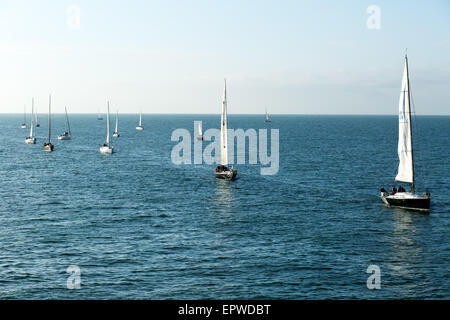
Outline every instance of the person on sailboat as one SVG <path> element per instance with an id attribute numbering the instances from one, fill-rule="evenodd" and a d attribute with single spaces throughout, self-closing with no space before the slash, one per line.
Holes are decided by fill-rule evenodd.
<path id="1" fill-rule="evenodd" d="M 398 192 L 406 192 L 406 190 L 400 185 L 398 189 Z"/>
<path id="2" fill-rule="evenodd" d="M 395 195 L 397 192 L 397 190 L 395 186 L 392 188 L 391 195 Z"/>

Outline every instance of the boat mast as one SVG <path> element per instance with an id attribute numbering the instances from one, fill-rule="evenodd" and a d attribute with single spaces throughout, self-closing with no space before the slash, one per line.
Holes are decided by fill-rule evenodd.
<path id="1" fill-rule="evenodd" d="M 411 189 L 413 193 L 415 190 L 415 180 L 414 167 L 414 163 L 413 142 L 412 131 L 411 102 L 410 86 L 409 81 L 409 71 L 407 54 L 405 54 L 405 59 L 407 76 L 408 96 L 408 107 L 409 113 L 408 111 L 409 121 L 409 126 L 410 132 L 409 137 L 410 135 L 411 153 L 411 158 L 412 178 L 412 182 Z"/>
<path id="2" fill-rule="evenodd" d="M 109 102 L 108 100 L 108 105 L 107 122 L 107 136 L 106 141 L 108 148 L 110 145 L 110 136 L 109 129 L 110 131 L 109 127 L 110 125 L 109 121 L 110 123 L 109 111 L 110 107 Z"/>
<path id="3" fill-rule="evenodd" d="M 71 136 L 71 132 L 69 120 L 68 118 L 67 107 L 65 107 L 66 119 L 66 123 L 69 135 Z"/>
<path id="4" fill-rule="evenodd" d="M 49 96 L 49 112 L 48 116 L 49 130 L 49 143 L 51 143 L 51 93 Z"/>
<path id="5" fill-rule="evenodd" d="M 222 107 L 221 131 L 221 159 L 222 165 L 227 166 L 228 164 L 228 160 L 227 139 L 227 131 L 228 127 L 227 116 L 227 95 L 226 78 L 224 81 L 225 86 L 224 87 L 224 95 Z"/>

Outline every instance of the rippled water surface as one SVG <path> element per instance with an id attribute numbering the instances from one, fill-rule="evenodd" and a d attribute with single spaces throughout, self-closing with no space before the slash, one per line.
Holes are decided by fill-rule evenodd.
<path id="1" fill-rule="evenodd" d="M 37 129 L 38 145 L 30 146 L 23 143 L 28 130 L 20 129 L 21 115 L 0 115 L 1 196 L 0 217 L 0 299 L 267 299 L 378 298 L 450 298 L 450 249 L 448 233 L 450 226 L 450 117 L 418 117 L 418 186 L 433 193 L 431 215 L 384 207 L 379 198 L 379 187 L 393 182 L 397 163 L 397 122 L 395 116 L 273 116 L 273 123 L 266 124 L 261 116 L 230 115 L 231 127 L 260 129 L 268 127 L 280 129 L 280 172 L 273 176 L 260 176 L 260 165 L 238 165 L 239 179 L 232 183 L 216 180 L 213 174 L 214 165 L 174 165 L 170 157 L 172 148 L 171 133 L 176 128 L 193 129 L 193 120 L 203 120 L 204 129 L 219 127 L 219 116 L 144 115 L 144 131 L 136 132 L 137 116 L 122 115 L 120 125 L 121 137 L 115 142 L 117 153 L 111 156 L 99 155 L 98 148 L 105 138 L 105 123 L 90 115 L 71 115 L 73 141 L 55 141 L 55 153 L 44 153 L 41 146 L 48 131 L 44 115 L 40 116 L 42 127 Z M 373 263 L 381 268 L 381 290 L 368 291 L 366 268 Z M 68 290 L 66 268 L 75 264 L 81 268 L 81 290 Z M 64 129 L 63 115 L 54 115 L 54 136 Z"/>

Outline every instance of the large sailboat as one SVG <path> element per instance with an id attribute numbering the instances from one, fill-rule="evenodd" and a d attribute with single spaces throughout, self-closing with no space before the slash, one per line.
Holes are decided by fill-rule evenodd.
<path id="1" fill-rule="evenodd" d="M 66 119 L 65 130 L 62 134 L 58 136 L 58 140 L 71 140 L 71 133 L 69 120 L 68 118 L 67 107 L 65 107 L 65 115 Z"/>
<path id="2" fill-rule="evenodd" d="M 228 180 L 235 180 L 237 174 L 237 170 L 232 168 L 228 168 L 228 160 L 227 137 L 227 129 L 228 125 L 227 118 L 227 90 L 226 81 L 225 79 L 224 96 L 222 105 L 221 124 L 221 164 L 215 170 L 215 174 L 216 178 Z"/>
<path id="3" fill-rule="evenodd" d="M 116 120 L 115 129 L 113 133 L 113 137 L 116 138 L 120 137 L 120 135 L 118 131 L 118 109 L 116 112 Z"/>
<path id="4" fill-rule="evenodd" d="M 33 115 L 34 111 L 34 104 L 32 99 L 32 112 L 31 117 L 30 132 L 29 136 L 25 138 L 25 143 L 28 144 L 36 144 L 36 137 L 34 137 L 33 133 L 34 123 L 34 119 Z"/>
<path id="5" fill-rule="evenodd" d="M 54 146 L 51 142 L 51 95 L 49 95 L 49 104 L 48 119 L 49 137 L 48 142 L 44 143 L 43 147 L 45 152 L 51 152 L 54 150 Z"/>
<path id="6" fill-rule="evenodd" d="M 112 154 L 114 149 L 115 148 L 111 145 L 110 132 L 110 113 L 109 100 L 108 103 L 107 122 L 107 130 L 106 143 L 102 146 L 100 148 L 100 153 L 105 154 Z"/>
<path id="7" fill-rule="evenodd" d="M 405 54 L 405 61 L 401 92 L 399 104 L 399 131 L 398 152 L 399 160 L 398 173 L 395 179 L 396 182 L 406 183 L 411 185 L 411 191 L 406 191 L 401 185 L 398 189 L 394 188 L 389 194 L 384 188 L 381 188 L 381 197 L 384 203 L 390 206 L 400 207 L 409 209 L 429 211 L 430 207 L 430 193 L 422 193 L 416 192 L 415 187 L 414 155 L 413 148 L 412 121 L 411 99 L 409 78 L 408 59 Z"/>
<path id="8" fill-rule="evenodd" d="M 144 131 L 144 127 L 142 125 L 142 109 L 140 112 L 139 124 L 136 128 L 136 130 L 142 131 L 143 129 Z"/>

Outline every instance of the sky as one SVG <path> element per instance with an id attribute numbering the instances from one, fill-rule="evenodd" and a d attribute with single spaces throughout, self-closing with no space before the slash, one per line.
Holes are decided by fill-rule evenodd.
<path id="1" fill-rule="evenodd" d="M 108 99 L 112 109 L 125 113 L 176 113 L 212 114 L 220 113 L 224 77 L 228 83 L 229 114 L 262 114 L 266 106 L 270 114 L 397 114 L 404 58 L 406 47 L 408 53 L 411 89 L 417 114 L 450 115 L 450 0 L 415 1 L 411 0 L 382 1 L 376 0 L 309 1 L 295 0 L 80 0 L 0 0 L 0 113 L 20 113 L 31 108 L 31 97 L 35 98 L 38 113 L 46 113 L 48 94 L 52 93 L 52 110 L 62 114 L 66 105 L 70 113 L 96 113 L 105 110 Z"/>

